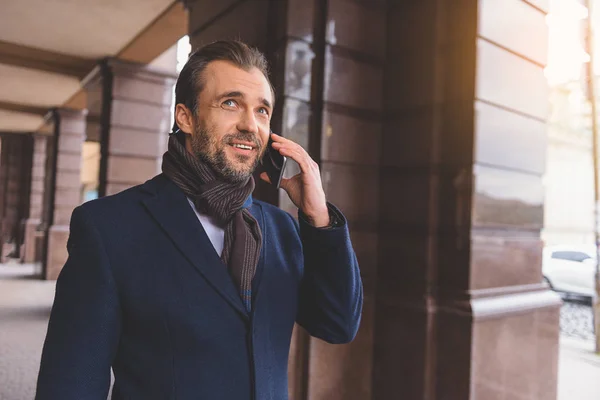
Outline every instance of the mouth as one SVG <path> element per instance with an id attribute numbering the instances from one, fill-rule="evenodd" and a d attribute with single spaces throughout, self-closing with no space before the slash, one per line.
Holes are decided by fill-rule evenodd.
<path id="1" fill-rule="evenodd" d="M 256 151 L 258 147 L 255 143 L 249 142 L 233 141 L 228 144 L 230 145 L 235 152 L 236 154 L 245 155 L 249 155 Z"/>

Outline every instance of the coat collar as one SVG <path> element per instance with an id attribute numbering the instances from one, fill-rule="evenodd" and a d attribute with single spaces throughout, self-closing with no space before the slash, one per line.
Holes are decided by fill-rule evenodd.
<path id="1" fill-rule="evenodd" d="M 215 251 L 202 226 L 182 191 L 170 180 L 165 175 L 161 174 L 142 185 L 141 190 L 153 195 L 143 200 L 144 205 L 153 217 L 181 252 L 195 268 L 224 299 L 246 319 L 249 317 L 236 287 L 228 271 Z M 251 207 L 250 211 L 258 221 L 263 233 L 265 228 L 263 219 L 256 207 L 252 207 L 253 201 L 250 195 L 244 204 L 244 208 Z M 264 239 L 260 259 L 255 278 L 257 282 L 253 282 L 253 289 L 256 288 L 264 262 Z"/>

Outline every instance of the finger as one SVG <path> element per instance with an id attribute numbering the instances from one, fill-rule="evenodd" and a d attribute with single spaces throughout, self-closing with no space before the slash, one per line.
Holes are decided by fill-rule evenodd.
<path id="1" fill-rule="evenodd" d="M 289 157 L 295 160 L 298 164 L 302 173 L 306 175 L 316 175 L 320 174 L 318 165 L 316 163 L 307 153 L 303 152 L 298 152 L 291 148 L 290 152 L 291 156 Z"/>
<path id="2" fill-rule="evenodd" d="M 273 142 L 273 147 L 275 148 L 288 147 L 293 149 L 299 152 L 305 152 L 307 151 L 301 146 L 297 143 L 283 137 L 279 136 L 278 140 Z"/>
<path id="3" fill-rule="evenodd" d="M 305 156 L 296 150 L 292 148 L 286 147 L 278 149 L 281 155 L 285 156 L 295 161 L 299 165 L 301 172 L 305 174 L 310 173 L 310 169 Z"/>
<path id="4" fill-rule="evenodd" d="M 290 158 L 297 162 L 300 168 L 303 173 L 309 173 L 313 171 L 313 164 L 315 164 L 311 157 L 308 154 L 301 146 L 296 146 L 278 145 L 273 147 L 281 153 L 281 154 Z"/>
<path id="5" fill-rule="evenodd" d="M 280 142 L 289 141 L 289 139 L 287 139 L 282 136 L 272 132 L 271 134 L 271 138 L 272 138 L 274 142 Z"/>
<path id="6" fill-rule="evenodd" d="M 297 143 L 293 142 L 293 141 L 281 138 L 286 141 L 278 142 L 273 142 L 273 148 L 277 149 L 288 148 L 292 150 L 293 152 L 297 153 L 299 157 L 303 157 L 307 160 L 307 164 L 310 166 L 312 164 L 316 164 L 307 151 L 302 146 Z"/>
<path id="7" fill-rule="evenodd" d="M 280 143 L 286 145 L 296 146 L 303 149 L 299 144 L 294 141 L 274 133 L 271 133 L 271 138 L 273 139 L 274 143 Z"/>

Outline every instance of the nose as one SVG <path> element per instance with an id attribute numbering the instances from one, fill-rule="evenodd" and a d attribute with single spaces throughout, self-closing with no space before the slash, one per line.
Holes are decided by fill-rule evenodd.
<path id="1" fill-rule="evenodd" d="M 258 126 L 256 118 L 252 110 L 247 111 L 243 112 L 239 119 L 237 127 L 240 132 L 249 132 L 254 134 L 258 134 Z"/>

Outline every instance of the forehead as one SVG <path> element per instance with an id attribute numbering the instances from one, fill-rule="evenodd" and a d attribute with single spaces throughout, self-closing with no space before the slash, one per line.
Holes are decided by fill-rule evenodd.
<path id="1" fill-rule="evenodd" d="M 228 62 L 219 60 L 211 62 L 207 65 L 204 73 L 203 92 L 209 96 L 217 96 L 226 92 L 241 92 L 250 99 L 256 100 L 263 98 L 272 103 L 273 101 L 271 90 L 268 80 L 259 69 L 253 68 L 247 71 Z"/>

